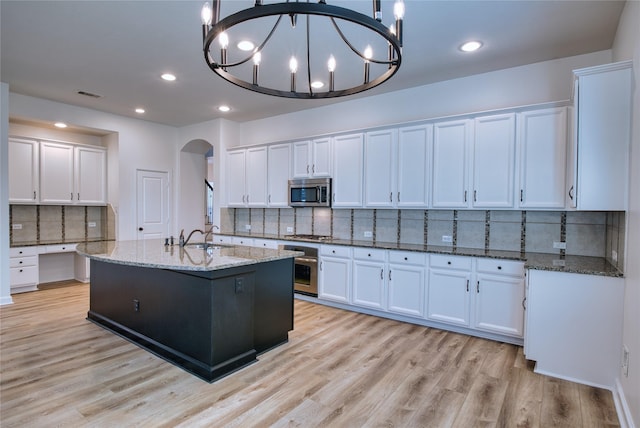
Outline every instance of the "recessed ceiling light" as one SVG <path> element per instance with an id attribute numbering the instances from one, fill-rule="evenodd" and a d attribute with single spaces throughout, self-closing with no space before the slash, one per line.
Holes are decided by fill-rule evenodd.
<path id="1" fill-rule="evenodd" d="M 222 112 L 228 112 L 232 109 L 230 107 L 225 105 L 222 105 L 218 107 L 218 110 Z"/>
<path id="2" fill-rule="evenodd" d="M 67 124 L 62 122 L 58 122 L 54 124 L 55 127 L 62 128 L 66 128 L 67 126 Z"/>
<path id="3" fill-rule="evenodd" d="M 479 49 L 483 45 L 482 42 L 478 41 L 468 41 L 461 45 L 459 49 L 464 52 L 473 52 Z"/>
<path id="4" fill-rule="evenodd" d="M 317 89 L 319 89 L 323 87 L 324 85 L 324 83 L 320 81 L 314 81 L 311 83 L 311 87 Z"/>
<path id="5" fill-rule="evenodd" d="M 241 40 L 237 45 L 238 49 L 242 50 L 243 51 L 250 51 L 254 49 L 255 45 L 250 41 L 246 40 Z"/>
<path id="6" fill-rule="evenodd" d="M 136 108 L 135 111 L 136 113 L 141 114 L 145 113 L 145 109 L 143 108 Z"/>
<path id="7" fill-rule="evenodd" d="M 164 73 L 166 74 L 162 74 L 161 77 L 163 80 L 170 81 L 174 81 L 176 80 L 176 76 L 172 74 L 168 73 Z"/>

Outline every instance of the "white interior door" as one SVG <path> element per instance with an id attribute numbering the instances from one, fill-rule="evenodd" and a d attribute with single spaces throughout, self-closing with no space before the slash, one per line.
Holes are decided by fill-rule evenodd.
<path id="1" fill-rule="evenodd" d="M 169 216 L 169 183 L 168 172 L 159 172 L 155 171 L 137 170 L 137 239 L 151 239 L 156 238 L 160 239 L 168 236 Z"/>

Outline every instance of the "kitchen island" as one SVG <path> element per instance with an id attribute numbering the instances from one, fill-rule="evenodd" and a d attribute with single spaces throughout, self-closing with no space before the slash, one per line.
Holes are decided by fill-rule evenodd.
<path id="1" fill-rule="evenodd" d="M 135 241 L 109 241 L 78 244 L 77 252 L 91 259 L 89 320 L 129 340 L 206 381 L 213 381 L 256 361 L 256 355 L 288 341 L 288 331 L 293 330 L 293 259 L 298 252 L 238 246 L 168 246 L 158 239 Z"/>

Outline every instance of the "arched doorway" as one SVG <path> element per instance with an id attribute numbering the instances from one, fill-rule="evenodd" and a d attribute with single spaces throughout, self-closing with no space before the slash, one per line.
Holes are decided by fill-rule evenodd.
<path id="1" fill-rule="evenodd" d="M 187 232 L 194 229 L 209 230 L 214 217 L 213 196 L 214 187 L 213 178 L 213 163 L 214 149 L 212 144 L 202 139 L 194 139 L 184 145 L 180 152 L 179 161 L 179 179 L 177 191 L 177 230 L 183 229 Z"/>

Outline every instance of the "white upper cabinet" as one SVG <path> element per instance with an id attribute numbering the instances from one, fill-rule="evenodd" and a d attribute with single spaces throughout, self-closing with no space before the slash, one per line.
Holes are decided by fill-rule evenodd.
<path id="1" fill-rule="evenodd" d="M 40 168 L 41 188 L 40 202 L 46 204 L 72 204 L 76 199 L 74 189 L 74 147 L 71 145 L 49 142 L 41 142 L 40 147 Z"/>
<path id="2" fill-rule="evenodd" d="M 246 204 L 246 198 L 245 185 L 246 181 L 245 174 L 245 163 L 246 151 L 243 149 L 239 150 L 231 150 L 227 152 L 227 159 L 226 166 L 227 170 L 226 174 L 227 180 L 227 201 L 229 207 L 244 207 Z"/>
<path id="3" fill-rule="evenodd" d="M 434 124 L 433 158 L 432 199 L 432 208 L 468 208 L 468 151 L 472 136 L 472 120 L 458 120 L 456 121 L 442 122 Z"/>
<path id="4" fill-rule="evenodd" d="M 105 204 L 107 200 L 107 162 L 105 150 L 79 146 L 74 148 L 75 166 L 75 180 L 76 202 L 83 205 L 100 204 Z"/>
<path id="5" fill-rule="evenodd" d="M 397 182 L 396 206 L 402 208 L 427 208 L 429 203 L 429 195 L 431 164 L 430 158 L 433 139 L 433 124 L 400 128 L 398 132 Z"/>
<path id="6" fill-rule="evenodd" d="M 629 173 L 629 162 L 631 123 L 632 64 L 630 60 L 601 66 L 575 70 L 574 104 L 576 111 L 577 120 L 575 136 L 577 145 L 572 152 L 575 172 L 570 184 L 571 197 L 577 198 L 573 203 L 580 210 L 617 210 L 622 211 L 627 209 Z"/>
<path id="7" fill-rule="evenodd" d="M 473 166 L 473 184 L 472 207 L 477 208 L 513 208 L 513 192 L 515 157 L 515 114 L 505 114 L 479 117 L 474 120 Z"/>
<path id="8" fill-rule="evenodd" d="M 39 145 L 38 141 L 14 138 L 10 138 L 8 142 L 9 203 L 34 204 L 39 202 L 39 156 L 38 158 Z"/>
<path id="9" fill-rule="evenodd" d="M 522 112 L 518 114 L 518 128 L 520 159 L 519 187 L 518 192 L 519 208 L 565 208 L 565 178 L 566 156 L 567 126 L 567 109 L 563 107 Z"/>
<path id="10" fill-rule="evenodd" d="M 433 129 L 432 125 L 422 125 L 395 129 L 391 129 L 369 132 L 365 134 L 364 169 L 365 206 L 375 208 L 395 207 L 406 208 L 428 208 L 428 192 L 429 174 L 431 169 L 430 158 Z"/>
<path id="11" fill-rule="evenodd" d="M 280 144 L 274 145 L 268 147 L 268 198 L 267 202 L 269 207 L 288 207 L 288 181 L 290 177 L 291 153 L 291 144 Z"/>
<path id="12" fill-rule="evenodd" d="M 246 203 L 248 207 L 266 207 L 268 194 L 267 165 L 267 147 L 258 147 L 247 149 L 245 170 L 246 176 Z"/>
<path id="13" fill-rule="evenodd" d="M 396 183 L 395 176 L 397 168 L 396 162 L 397 144 L 397 132 L 394 128 L 389 130 L 373 131 L 365 134 L 364 158 L 364 172 L 365 198 L 364 202 L 366 207 L 392 207 L 396 201 L 395 195 L 396 191 Z"/>
<path id="14" fill-rule="evenodd" d="M 267 207 L 267 147 L 254 147 L 256 148 L 231 150 L 227 152 L 227 196 L 228 206 L 233 207 Z"/>
<path id="15" fill-rule="evenodd" d="M 332 206 L 338 208 L 352 208 L 362 207 L 363 203 L 363 134 L 359 133 L 335 137 L 333 143 L 333 195 Z"/>
<path id="16" fill-rule="evenodd" d="M 331 162 L 332 158 L 331 153 L 331 138 L 321 138 L 321 139 L 293 142 L 293 178 L 323 177 L 327 177 L 331 176 Z"/>

